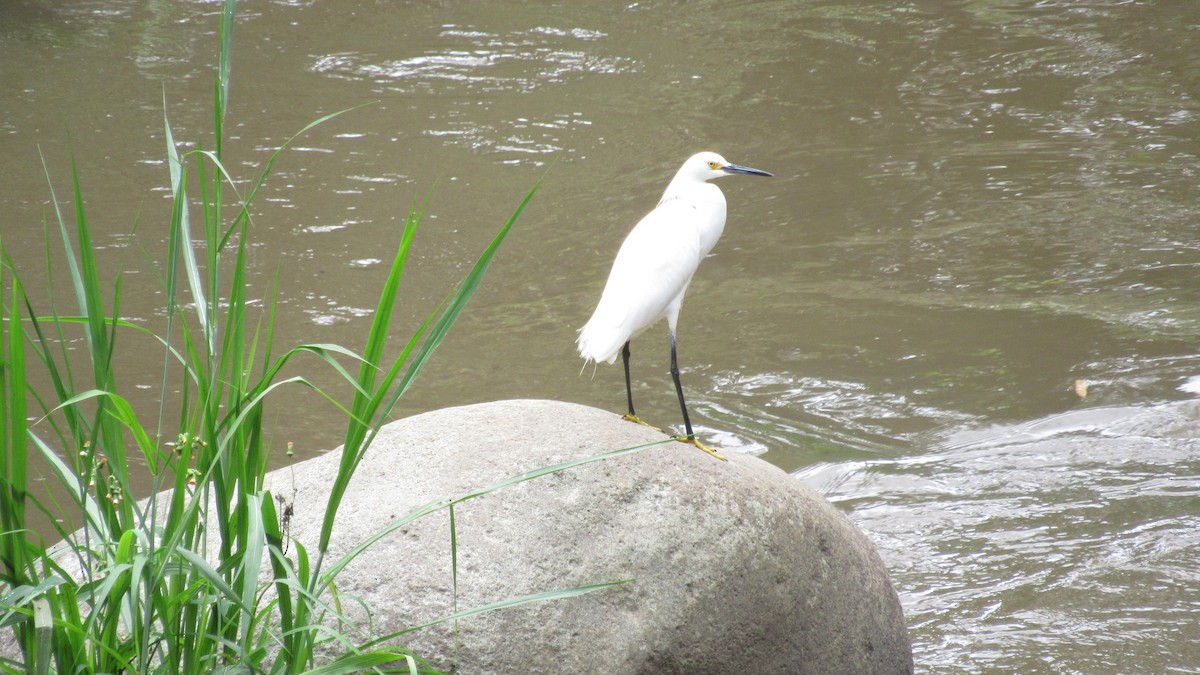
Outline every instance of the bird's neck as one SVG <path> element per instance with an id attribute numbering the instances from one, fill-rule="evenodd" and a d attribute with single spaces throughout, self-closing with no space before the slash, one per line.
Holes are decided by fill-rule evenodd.
<path id="1" fill-rule="evenodd" d="M 678 199 L 702 199 L 706 197 L 712 198 L 714 192 L 720 196 L 720 190 L 714 185 L 707 182 L 698 182 L 694 179 L 677 177 L 670 182 L 660 200 L 659 205 Z"/>

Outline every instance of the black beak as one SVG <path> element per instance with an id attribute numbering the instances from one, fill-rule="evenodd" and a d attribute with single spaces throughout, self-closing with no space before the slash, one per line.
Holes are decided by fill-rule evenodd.
<path id="1" fill-rule="evenodd" d="M 752 168 L 733 164 L 728 164 L 721 168 L 724 171 L 734 174 L 741 174 L 761 176 L 771 177 L 774 175 L 768 172 Z"/>

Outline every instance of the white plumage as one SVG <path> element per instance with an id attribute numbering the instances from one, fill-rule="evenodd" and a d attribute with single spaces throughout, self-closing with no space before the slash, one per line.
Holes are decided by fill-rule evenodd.
<path id="1" fill-rule="evenodd" d="M 728 175 L 739 174 L 771 176 L 767 172 L 732 164 L 716 153 L 702 151 L 685 161 L 669 184 L 656 208 L 639 221 L 624 241 L 617 255 L 600 300 L 591 318 L 580 331 L 577 344 L 584 361 L 614 363 L 619 353 L 624 355 L 629 412 L 626 418 L 640 422 L 634 413 L 629 378 L 628 343 L 662 318 L 667 319 L 671 342 L 671 371 L 675 381 L 689 441 L 716 455 L 694 439 L 679 381 L 675 350 L 676 325 L 684 294 L 700 262 L 711 250 L 722 234 L 726 219 L 726 201 L 720 189 L 707 181 Z"/>

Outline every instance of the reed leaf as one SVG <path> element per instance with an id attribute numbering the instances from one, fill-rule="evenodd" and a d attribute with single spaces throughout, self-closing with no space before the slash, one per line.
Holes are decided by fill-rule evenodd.
<path id="1" fill-rule="evenodd" d="M 462 280 L 388 358 L 403 274 L 430 197 L 410 208 L 361 353 L 334 344 L 316 343 L 281 349 L 275 345 L 280 276 L 258 316 L 251 294 L 252 205 L 286 149 L 305 133 L 355 108 L 320 116 L 277 147 L 251 182 L 239 183 L 226 166 L 224 133 L 231 89 L 236 0 L 224 0 L 218 27 L 219 58 L 213 81 L 212 135 L 185 152 L 177 142 L 163 98 L 163 118 L 171 207 L 165 259 L 156 273 L 165 295 L 165 330 L 159 331 L 120 318 L 124 277 L 119 271 L 106 288 L 89 224 L 79 168 L 71 159 L 71 210 L 58 199 L 46 159 L 39 154 L 51 201 L 46 220 L 46 274 L 55 288 L 52 245 L 65 255 L 67 287 L 77 311 L 59 312 L 51 290 L 48 312 L 38 312 L 0 244 L 3 335 L 0 350 L 0 569 L 6 589 L 0 601 L 0 624 L 14 629 L 27 661 L 19 666 L 39 672 L 209 672 L 336 673 L 386 669 L 429 672 L 427 664 L 398 645 L 356 644 L 336 583 L 346 566 L 383 537 L 418 518 L 450 507 L 453 583 L 458 590 L 456 504 L 542 475 L 622 453 L 609 453 L 515 476 L 457 497 L 436 499 L 383 528 L 322 568 L 345 489 L 374 438 L 474 296 L 500 246 L 541 185 L 532 187 Z M 278 388 L 304 386 L 324 397 L 346 420 L 345 445 L 314 554 L 288 536 L 272 494 L 262 489 L 271 449 L 262 422 Z M 129 336 L 152 339 L 162 351 L 162 397 L 152 424 L 119 392 L 113 357 Z M 53 525 L 58 533 L 82 525 L 60 548 L 48 549 L 36 542 L 26 521 L 30 504 L 50 517 L 56 514 L 28 494 L 31 459 L 42 465 L 75 524 Z M 312 359 L 353 386 L 352 402 L 345 404 L 291 369 L 312 366 Z M 445 620 L 456 620 L 484 611 L 598 590 L 599 585 L 528 596 L 460 612 L 456 603 Z M 137 471 L 149 474 L 155 494 L 138 506 L 131 492 Z M 31 368 L 43 371 L 50 392 L 33 390 Z M 318 667 L 317 650 L 338 649 L 342 655 Z M 167 400 L 178 405 L 179 429 L 169 428 Z M 85 338 L 81 359 L 66 346 L 80 334 Z M 271 580 L 259 579 L 264 562 L 269 564 Z M 42 419 L 27 424 L 31 407 Z"/>

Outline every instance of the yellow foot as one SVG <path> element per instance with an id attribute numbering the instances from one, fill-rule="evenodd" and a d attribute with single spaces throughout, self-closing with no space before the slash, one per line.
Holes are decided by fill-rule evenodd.
<path id="1" fill-rule="evenodd" d="M 681 442 L 691 444 L 703 451 L 722 461 L 728 461 L 727 459 L 708 446 L 704 444 L 694 437 L 681 436 L 675 439 Z"/>
<path id="2" fill-rule="evenodd" d="M 630 413 L 623 416 L 622 419 L 636 423 L 647 427 L 659 432 L 662 432 L 662 429 L 653 426 L 647 423 L 642 420 L 637 416 L 631 413 Z"/>

